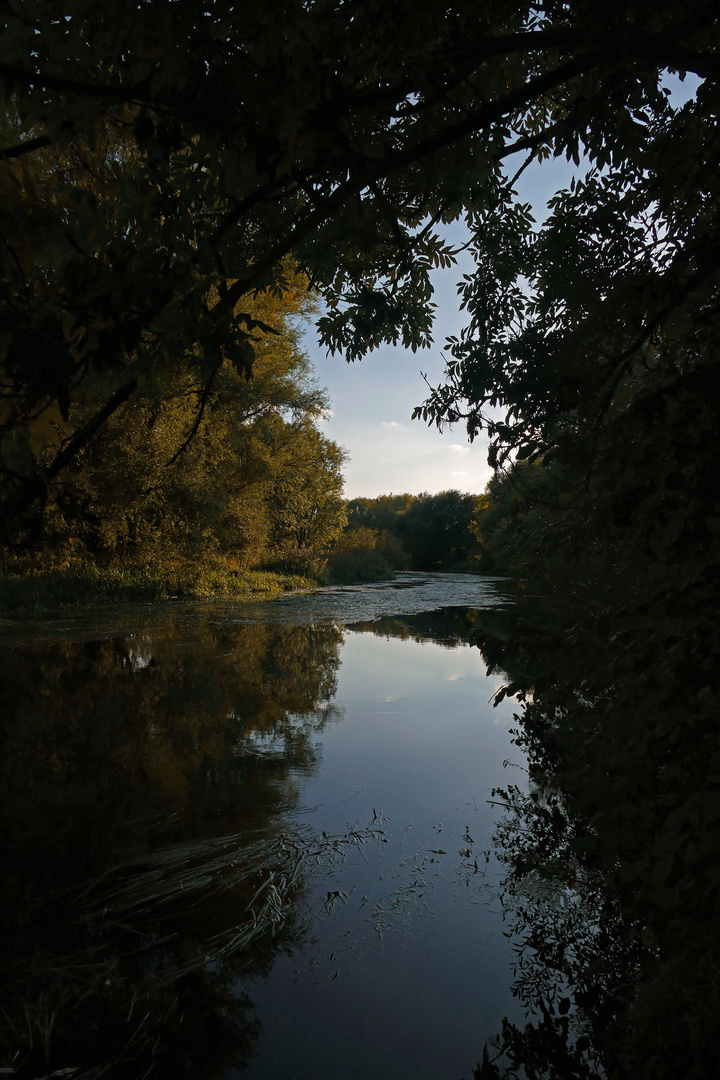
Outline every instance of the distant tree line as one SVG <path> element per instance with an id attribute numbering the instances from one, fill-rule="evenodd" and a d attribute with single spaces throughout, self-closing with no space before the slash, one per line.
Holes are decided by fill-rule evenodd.
<path id="1" fill-rule="evenodd" d="M 480 548 L 471 528 L 478 496 L 454 490 L 447 490 L 435 495 L 388 494 L 374 498 L 356 498 L 346 504 L 348 525 L 336 547 L 338 553 L 372 551 L 394 569 L 446 570 L 475 567 Z"/>

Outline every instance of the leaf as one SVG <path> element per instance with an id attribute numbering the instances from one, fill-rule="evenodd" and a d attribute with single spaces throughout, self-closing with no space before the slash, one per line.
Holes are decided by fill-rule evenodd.
<path id="1" fill-rule="evenodd" d="M 47 445 L 56 445 L 60 443 L 61 438 L 56 426 L 43 416 L 39 418 L 30 426 L 28 434 L 28 444 L 33 454 L 37 456 Z"/>

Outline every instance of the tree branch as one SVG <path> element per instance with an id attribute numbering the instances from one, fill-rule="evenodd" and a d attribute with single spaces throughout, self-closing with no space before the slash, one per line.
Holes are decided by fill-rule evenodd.
<path id="1" fill-rule="evenodd" d="M 138 384 L 137 377 L 126 383 L 115 391 L 104 405 L 95 413 L 93 417 L 74 434 L 64 448 L 59 452 L 43 474 L 46 480 L 52 479 L 71 462 L 76 455 L 108 418 L 130 398 L 137 388 Z"/>
<path id="2" fill-rule="evenodd" d="M 199 406 L 197 414 L 182 444 L 173 456 L 165 464 L 166 468 L 174 464 L 188 447 L 197 433 L 205 411 L 210 391 L 214 382 L 217 371 L 214 370 L 204 385 L 201 393 Z"/>
<path id="3" fill-rule="evenodd" d="M 139 97 L 136 88 L 125 89 L 121 86 L 108 86 L 100 83 L 82 82 L 54 75 L 31 71 L 14 65 L 0 63 L 0 78 L 11 84 L 19 84 L 65 93 L 131 104 L 156 104 Z"/>
<path id="4" fill-rule="evenodd" d="M 49 137 L 45 136 L 39 136 L 35 138 L 5 149 L 0 149 L 0 160 L 4 160 L 17 158 L 41 148 L 51 145 L 51 141 Z"/>

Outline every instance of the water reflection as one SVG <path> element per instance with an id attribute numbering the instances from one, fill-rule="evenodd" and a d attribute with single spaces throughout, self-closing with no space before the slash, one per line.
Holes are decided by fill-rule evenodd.
<path id="1" fill-rule="evenodd" d="M 395 638 L 420 642 L 428 641 L 451 649 L 467 644 L 471 633 L 475 627 L 478 615 L 477 609 L 451 606 L 444 606 L 435 610 L 399 615 L 386 616 L 373 620 L 366 620 L 349 623 L 347 629 L 356 632 L 368 632 L 387 639 Z"/>
<path id="2" fill-rule="evenodd" d="M 252 617 L 232 605 L 131 609 L 4 630 L 0 656 L 0 706 L 3 717 L 0 775 L 0 833 L 6 854 L 0 945 L 3 955 L 0 1066 L 30 1080 L 69 1068 L 82 1078 L 160 1076 L 284 1075 L 325 1046 L 316 1076 L 369 1075 L 379 1046 L 391 1076 L 438 1077 L 505 1013 L 496 979 L 508 952 L 496 924 L 478 919 L 480 883 L 492 867 L 483 801 L 507 750 L 507 731 L 491 719 L 480 659 L 465 647 L 477 613 L 464 606 L 433 610 L 438 592 L 495 603 L 496 586 L 468 576 L 406 575 L 408 588 L 328 593 L 252 607 Z M 420 1015 L 429 1018 L 412 1049 L 402 1043 Z M 429 1019 L 442 1015 L 443 1038 L 431 1038 Z"/>
<path id="3" fill-rule="evenodd" d="M 335 832 L 376 812 L 382 816 L 386 841 L 364 859 L 348 859 L 328 881 L 315 881 L 316 897 L 337 893 L 332 911 L 316 928 L 301 957 L 279 958 L 269 979 L 245 983 L 263 1018 L 263 1032 L 247 1074 L 255 1080 L 287 1076 L 364 1080 L 368 1076 L 423 1080 L 467 1074 L 478 1054 L 478 1032 L 494 1032 L 504 1014 L 516 1015 L 508 986 L 512 950 L 503 935 L 502 913 L 493 901 L 498 869 L 490 849 L 494 810 L 486 801 L 493 785 L 503 779 L 503 759 L 513 755 L 506 726 L 510 708 L 493 710 L 480 656 L 463 645 L 451 646 L 447 637 L 466 616 L 448 611 L 441 644 L 421 637 L 419 623 L 406 615 L 392 625 L 349 631 L 343 648 L 338 693 L 345 709 L 344 721 L 323 734 L 323 767 L 309 780 L 305 799 L 317 807 L 311 818 L 319 828 Z"/>
<path id="4" fill-rule="evenodd" d="M 638 1076 L 708 1080 L 720 1075 L 717 1013 L 719 964 L 717 854 L 720 850 L 720 815 L 718 811 L 718 731 L 701 635 L 687 637 L 696 671 L 681 666 L 684 626 L 671 650 L 656 647 L 652 663 L 642 651 L 654 637 L 633 637 L 622 622 L 630 609 L 608 607 L 602 618 L 585 618 L 574 597 L 559 591 L 526 598 L 507 613 L 481 613 L 475 634 L 485 656 L 508 671 L 510 688 L 528 690 L 517 715 L 517 738 L 527 751 L 531 782 L 523 791 L 506 785 L 494 795 L 507 812 L 493 838 L 504 870 L 500 893 L 516 952 L 514 992 L 527 1013 L 520 1021 L 507 1018 L 473 1074 L 477 1080 L 512 1080 L 550 1076 L 584 1080 Z M 643 605 L 642 634 L 655 625 Z M 683 695 L 676 694 L 680 671 L 687 686 Z"/>
<path id="5" fill-rule="evenodd" d="M 296 806 L 299 781 L 318 765 L 316 735 L 340 715 L 331 702 L 335 690 L 340 630 L 250 624 L 218 629 L 200 621 L 191 640 L 168 620 L 161 635 L 134 632 L 101 640 L 63 639 L 3 649 L 0 662 L 2 705 L 2 838 L 6 856 L 3 896 L 4 1018 L 0 1026 L 4 1064 L 18 1075 L 36 1076 L 66 1066 L 112 1066 L 113 1076 L 139 1076 L 154 1062 L 155 1075 L 221 1075 L 229 1063 L 246 1060 L 258 1035 L 249 998 L 235 995 L 234 982 L 240 969 L 268 970 L 275 955 L 300 933 L 295 910 L 304 882 L 304 853 L 314 843 L 311 831 L 286 828 L 288 810 Z M 336 853 L 328 842 L 318 854 L 330 859 Z M 200 1021 L 182 1024 L 189 1011 Z"/>

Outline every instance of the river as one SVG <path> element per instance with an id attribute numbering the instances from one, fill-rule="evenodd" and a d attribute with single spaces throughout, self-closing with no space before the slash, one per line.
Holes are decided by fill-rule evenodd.
<path id="1" fill-rule="evenodd" d="M 482 655 L 467 643 L 478 610 L 506 603 L 500 581 L 469 575 L 402 573 L 393 583 L 329 588 L 264 604 L 166 604 L 80 613 L 0 628 L 3 727 L 3 839 L 9 854 L 4 903 L 2 1066 L 28 1078 L 70 1068 L 89 1075 L 206 1077 L 429 1080 L 469 1077 L 487 1039 L 520 1010 L 511 993 L 514 953 L 498 898 L 500 870 L 493 853 L 494 787 L 524 782 L 523 757 L 512 741 L 513 700 L 492 705 L 503 674 L 486 675 Z"/>

